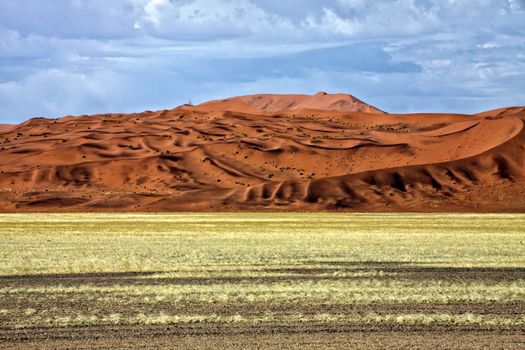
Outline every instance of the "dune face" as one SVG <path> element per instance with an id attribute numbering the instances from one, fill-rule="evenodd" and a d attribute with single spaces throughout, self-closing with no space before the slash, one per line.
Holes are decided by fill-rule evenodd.
<path id="1" fill-rule="evenodd" d="M 132 114 L 110 114 L 52 119 L 32 119 L 0 134 L 0 211 L 96 211 L 273 210 L 434 211 L 502 211 L 525 212 L 525 133 L 523 126 L 525 107 L 508 108 L 472 115 L 446 114 L 418 114 L 404 115 L 386 114 L 348 95 L 254 95 L 209 102 L 196 106 L 186 105 L 170 110 Z"/>
<path id="2" fill-rule="evenodd" d="M 0 133 L 9 131 L 10 130 L 16 126 L 13 124 L 0 124 Z"/>

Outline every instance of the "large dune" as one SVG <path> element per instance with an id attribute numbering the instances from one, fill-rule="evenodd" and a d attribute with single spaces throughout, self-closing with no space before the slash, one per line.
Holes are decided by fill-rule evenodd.
<path id="1" fill-rule="evenodd" d="M 13 128 L 0 129 L 0 211 L 86 211 L 291 210 L 416 211 L 496 211 L 525 212 L 525 133 L 523 126 L 525 107 L 506 108 L 473 115 L 451 114 L 387 114 L 349 95 L 320 93 L 315 95 L 253 95 L 208 102 L 197 106 L 186 105 L 170 110 L 132 114 L 109 114 L 51 119 L 31 119 Z"/>
<path id="2" fill-rule="evenodd" d="M 359 112 L 374 113 L 386 113 L 379 109 L 364 102 L 349 94 L 328 94 L 324 92 L 320 92 L 314 95 L 286 94 L 264 94 L 240 96 L 221 100 L 215 100 L 204 103 L 200 105 L 200 109 L 210 110 L 215 109 L 221 111 L 229 110 L 253 112 L 278 112 L 303 109 L 317 109 L 333 111 Z"/>

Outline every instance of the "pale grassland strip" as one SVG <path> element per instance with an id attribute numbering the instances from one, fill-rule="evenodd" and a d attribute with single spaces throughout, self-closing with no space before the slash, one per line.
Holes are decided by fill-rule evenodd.
<path id="1" fill-rule="evenodd" d="M 0 288 L 0 296 L 17 295 L 20 301 L 25 298 L 30 299 L 40 295 L 55 299 L 67 298 L 72 301 L 88 300 L 90 296 L 96 295 L 104 300 L 117 304 L 135 303 L 143 301 L 150 303 L 169 301 L 173 303 L 189 303 L 193 302 L 206 303 L 261 302 L 291 302 L 312 303 L 317 302 L 355 304 L 384 303 L 434 303 L 471 302 L 480 303 L 525 301 L 525 279 L 509 282 L 489 283 L 481 281 L 473 282 L 454 282 L 426 280 L 422 281 L 408 280 L 393 280 L 360 279 L 350 280 L 291 281 L 274 283 L 225 283 L 202 285 L 197 284 L 135 285 L 123 285 L 101 286 L 91 285 L 69 286 L 48 286 L 6 287 Z"/>
<path id="2" fill-rule="evenodd" d="M 178 213 L 167 214 L 0 214 L 0 275 L 47 274 L 106 272 L 174 272 L 189 268 L 197 273 L 199 268 L 213 266 L 279 266 L 369 262 L 394 262 L 427 266 L 488 267 L 525 267 L 525 215 L 503 214 L 424 214 L 386 214 L 276 213 Z"/>
<path id="3" fill-rule="evenodd" d="M 405 325 L 434 326 L 438 325 L 449 326 L 453 325 L 458 326 L 498 327 L 499 329 L 509 327 L 520 327 L 525 325 L 525 317 L 503 317 L 468 313 L 460 314 L 441 313 L 437 314 L 383 314 L 369 313 L 360 315 L 356 314 L 318 314 L 312 315 L 299 313 L 288 315 L 267 314 L 259 316 L 233 315 L 229 316 L 212 314 L 208 315 L 171 315 L 162 313 L 155 315 L 138 314 L 133 316 L 124 316 L 117 313 L 107 315 L 87 315 L 81 314 L 74 316 L 59 316 L 47 317 L 37 316 L 22 320 L 9 326 L 16 329 L 39 327 L 68 327 L 114 325 L 159 325 L 212 323 L 223 324 L 258 325 L 275 323 L 282 324 L 292 324 L 315 323 L 343 325 Z"/>

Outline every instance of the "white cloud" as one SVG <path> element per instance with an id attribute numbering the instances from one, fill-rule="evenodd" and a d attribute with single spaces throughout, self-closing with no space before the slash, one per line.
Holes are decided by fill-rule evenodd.
<path id="1" fill-rule="evenodd" d="M 521 2 L 518 0 L 508 0 L 509 8 L 510 6 L 511 11 L 518 12 L 522 11 L 523 9 L 523 3 L 519 3 Z"/>
<path id="2" fill-rule="evenodd" d="M 258 36 L 275 37 L 281 31 L 292 31 L 296 30 L 287 19 L 265 11 L 249 0 L 226 0 L 222 1 L 206 0 L 181 1 L 159 0 L 150 0 L 144 6 L 141 14 L 135 23 L 135 27 L 142 29 L 148 34 L 170 39 L 187 40 L 218 40 L 239 37 L 247 37 Z"/>
<path id="3" fill-rule="evenodd" d="M 477 47 L 485 49 L 492 49 L 500 47 L 500 45 L 494 42 L 485 42 L 487 43 L 479 44 L 478 43 Z"/>
<path id="4" fill-rule="evenodd" d="M 361 28 L 361 24 L 359 21 L 351 19 L 345 19 L 339 16 L 333 9 L 327 8 L 323 8 L 323 14 L 322 18 L 318 21 L 311 17 L 307 18 L 305 22 L 305 26 L 310 29 L 319 30 L 326 34 L 332 34 L 330 33 L 346 35 L 350 36 L 354 34 Z"/>
<path id="5" fill-rule="evenodd" d="M 367 2 L 366 0 L 339 0 L 339 3 L 344 6 L 354 9 L 360 9 L 364 8 Z"/>
<path id="6" fill-rule="evenodd" d="M 144 7 L 144 14 L 142 19 L 143 21 L 152 23 L 155 27 L 159 27 L 162 19 L 166 16 L 166 11 L 173 12 L 175 8 L 173 4 L 168 0 L 150 0 Z M 135 28 L 143 28 L 139 20 L 135 24 Z"/>
<path id="7" fill-rule="evenodd" d="M 91 111 L 106 107 L 108 103 L 107 98 L 115 86 L 117 79 L 114 73 L 106 71 L 100 71 L 92 75 L 51 69 L 27 77 L 21 80 L 0 83 L 0 115 L 12 117 L 19 115 L 42 116 L 60 116 L 66 114 L 82 114 L 86 111 Z"/>

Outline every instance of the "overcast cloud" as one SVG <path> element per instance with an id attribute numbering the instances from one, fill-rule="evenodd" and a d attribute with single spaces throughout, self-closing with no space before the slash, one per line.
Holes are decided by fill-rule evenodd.
<path id="1" fill-rule="evenodd" d="M 0 0 L 0 123 L 20 122 L 28 118 L 39 116 L 52 117 L 109 112 L 127 112 L 171 108 L 189 101 L 196 103 L 210 99 L 253 93 L 313 93 L 320 91 L 350 93 L 389 112 L 448 111 L 472 113 L 498 107 L 525 104 L 525 0 L 325 0 L 114 0 Z"/>

